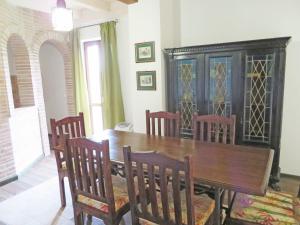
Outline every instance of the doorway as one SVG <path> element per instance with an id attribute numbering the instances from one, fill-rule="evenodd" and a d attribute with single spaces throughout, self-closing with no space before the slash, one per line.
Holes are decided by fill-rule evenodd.
<path id="1" fill-rule="evenodd" d="M 101 57 L 100 50 L 100 40 L 96 40 L 94 41 L 90 41 L 84 42 L 84 56 L 86 76 L 88 89 L 89 98 L 89 102 L 91 118 L 91 122 L 93 134 L 101 133 L 103 129 L 102 106 L 101 82 L 100 75 L 101 71 L 100 58 Z"/>
<path id="2" fill-rule="evenodd" d="M 48 132 L 50 135 L 51 131 L 50 122 L 50 118 L 60 119 L 68 115 L 68 108 L 66 90 L 65 71 L 64 64 L 64 60 L 63 56 L 56 46 L 49 41 L 47 41 L 41 46 L 39 54 L 41 72 L 42 76 L 43 93 L 44 97 L 46 116 Z"/>

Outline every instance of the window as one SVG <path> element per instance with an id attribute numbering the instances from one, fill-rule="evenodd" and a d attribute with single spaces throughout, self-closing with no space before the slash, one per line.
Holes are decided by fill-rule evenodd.
<path id="1" fill-rule="evenodd" d="M 101 88 L 100 71 L 100 40 L 96 41 L 92 41 L 84 42 L 84 53 L 85 65 L 87 81 L 89 97 L 89 103 L 90 107 L 91 119 L 92 130 L 94 134 L 103 131 L 102 108 Z"/>

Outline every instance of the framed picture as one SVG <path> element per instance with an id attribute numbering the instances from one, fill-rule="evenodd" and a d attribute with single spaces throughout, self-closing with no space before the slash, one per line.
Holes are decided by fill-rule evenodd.
<path id="1" fill-rule="evenodd" d="M 150 62 L 154 62 L 155 60 L 155 42 L 145 42 L 143 43 L 136 43 L 135 46 L 135 51 L 136 63 Z"/>
<path id="2" fill-rule="evenodd" d="M 137 74 L 137 90 L 156 90 L 156 71 L 138 71 Z"/>

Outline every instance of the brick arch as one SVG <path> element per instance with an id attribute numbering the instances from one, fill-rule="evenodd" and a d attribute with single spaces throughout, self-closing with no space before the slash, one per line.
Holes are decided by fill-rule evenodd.
<path id="1" fill-rule="evenodd" d="M 21 33 L 19 28 L 14 25 L 12 25 L 2 29 L 0 38 L 0 83 L 1 87 L 0 91 L 1 95 L 0 118 L 2 118 L 7 119 L 13 111 L 14 109 L 14 104 L 12 95 L 8 93 L 12 93 L 10 74 L 9 67 L 8 56 L 8 52 L 7 50 L 9 38 L 13 35 L 16 35 L 20 37 L 24 42 L 25 47 L 28 53 L 28 44 Z M 4 71 L 1 71 L 2 67 Z"/>
<path id="2" fill-rule="evenodd" d="M 71 116 L 75 114 L 75 101 L 73 87 L 72 64 L 72 54 L 68 39 L 69 35 L 52 31 L 42 31 L 44 32 L 39 32 L 34 35 L 31 46 L 30 57 L 32 64 L 32 75 L 34 87 L 35 97 L 35 101 L 39 109 L 40 116 L 41 132 L 43 147 L 45 154 L 49 154 L 49 144 L 47 124 L 46 118 L 45 105 L 43 95 L 43 90 L 42 79 L 39 60 L 39 54 L 41 46 L 45 43 L 48 42 L 52 43 L 62 54 L 64 59 L 64 65 L 66 85 L 66 92 L 68 108 L 68 112 Z"/>

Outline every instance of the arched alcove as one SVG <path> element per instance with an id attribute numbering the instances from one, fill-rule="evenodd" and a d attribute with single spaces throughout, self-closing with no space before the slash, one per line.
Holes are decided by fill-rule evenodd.
<path id="1" fill-rule="evenodd" d="M 66 90 L 65 62 L 63 54 L 53 41 L 45 41 L 42 45 L 40 49 L 39 56 L 40 65 L 41 69 L 42 80 L 44 99 L 48 132 L 51 133 L 50 122 L 50 118 L 55 118 L 57 119 L 62 118 L 68 115 L 67 93 Z"/>
<path id="2" fill-rule="evenodd" d="M 30 47 L 31 51 L 30 58 L 33 63 L 32 72 L 33 73 L 35 97 L 35 102 L 39 109 L 39 116 L 41 128 L 43 147 L 44 152 L 47 156 L 50 152 L 49 143 L 49 139 L 47 127 L 47 122 L 45 106 L 45 100 L 43 94 L 43 90 L 41 70 L 40 63 L 40 51 L 41 47 L 45 42 L 50 43 L 56 47 L 63 56 L 64 60 L 64 70 L 66 89 L 67 104 L 68 110 L 68 115 L 75 115 L 75 102 L 73 81 L 72 70 L 72 58 L 70 45 L 69 39 L 69 35 L 64 33 L 59 33 L 52 31 L 46 32 L 39 32 L 34 36 L 33 41 Z M 34 62 L 39 62 L 35 64 Z"/>
<path id="3" fill-rule="evenodd" d="M 27 48 L 24 41 L 20 36 L 16 34 L 12 34 L 9 38 L 7 44 L 7 51 L 9 67 L 10 76 L 13 95 L 14 105 L 15 108 L 25 107 L 34 105 L 34 98 L 31 72 L 29 56 Z"/>

